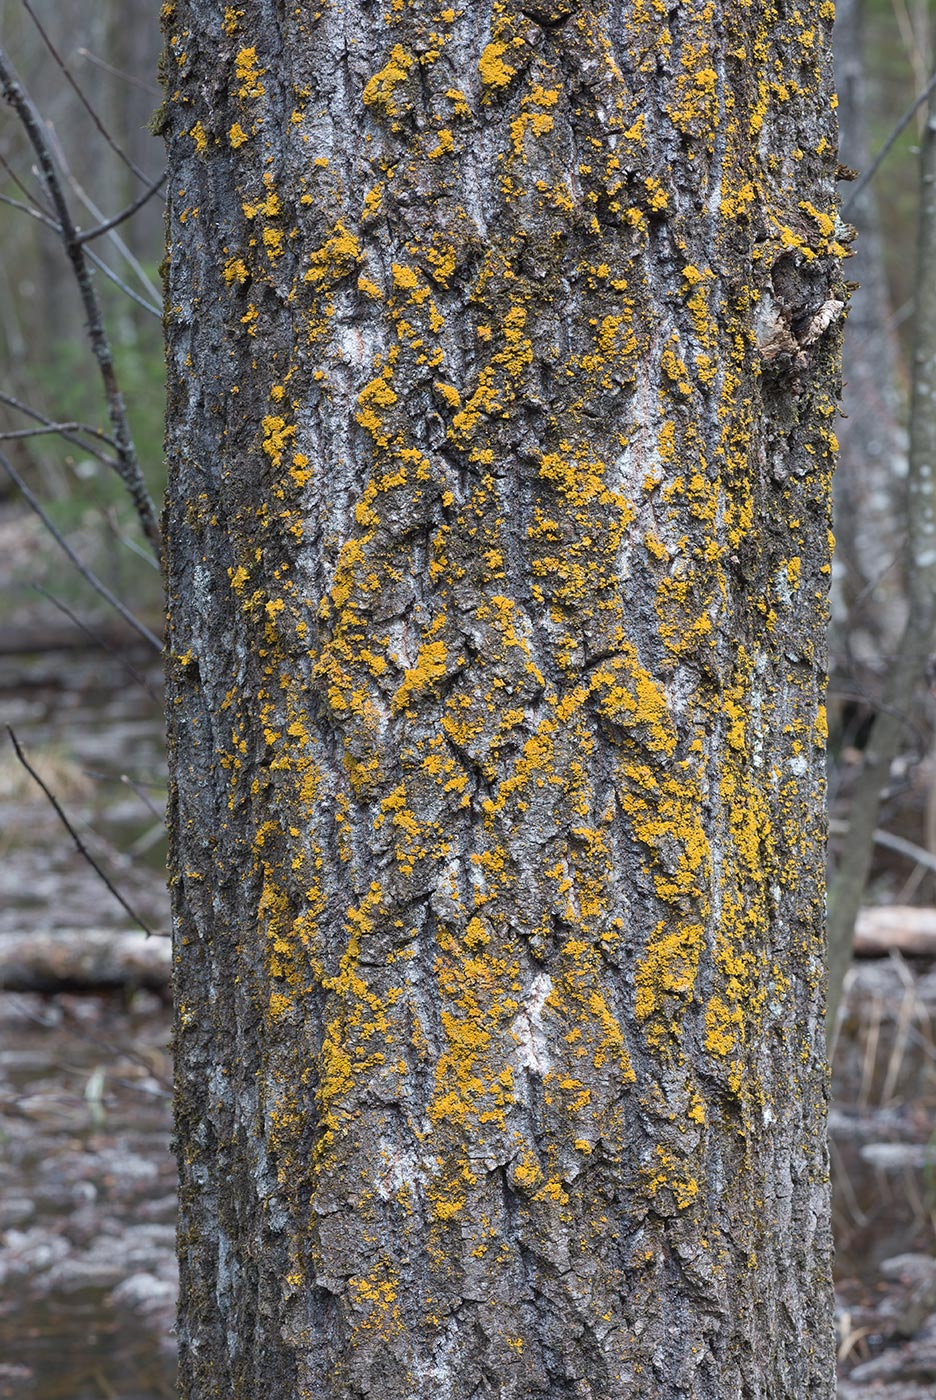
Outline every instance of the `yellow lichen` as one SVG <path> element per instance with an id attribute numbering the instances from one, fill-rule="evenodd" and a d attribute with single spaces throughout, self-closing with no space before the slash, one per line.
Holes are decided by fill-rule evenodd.
<path id="1" fill-rule="evenodd" d="M 242 284 L 248 280 L 249 272 L 244 260 L 238 257 L 228 259 L 223 268 L 223 275 L 225 280 L 229 285 L 235 283 Z"/>
<path id="2" fill-rule="evenodd" d="M 310 267 L 304 275 L 304 281 L 317 287 L 335 282 L 353 271 L 362 260 L 363 256 L 360 244 L 356 236 L 339 220 L 334 226 L 329 238 L 309 255 Z"/>
<path id="3" fill-rule="evenodd" d="M 397 88 L 405 82 L 413 64 L 413 59 L 399 44 L 392 47 L 390 58 L 386 65 L 369 79 L 363 91 L 362 98 L 365 105 L 380 108 L 389 117 L 396 117 L 402 110 L 395 95 Z"/>
<path id="4" fill-rule="evenodd" d="M 236 75 L 240 84 L 238 95 L 242 98 L 256 98 L 264 95 L 265 90 L 261 79 L 266 69 L 258 67 L 256 49 L 252 46 L 243 48 L 237 54 L 235 64 Z"/>
<path id="5" fill-rule="evenodd" d="M 405 708 L 411 701 L 413 697 L 422 693 L 445 675 L 445 665 L 447 657 L 447 649 L 444 641 L 429 641 L 422 646 L 415 666 L 405 672 L 404 680 L 393 695 L 393 707 L 398 710 Z"/>
<path id="6" fill-rule="evenodd" d="M 485 48 L 479 61 L 479 69 L 483 84 L 495 88 L 506 86 L 515 75 L 516 70 L 503 62 L 503 55 L 507 50 L 507 46 L 501 43 L 490 43 Z"/>

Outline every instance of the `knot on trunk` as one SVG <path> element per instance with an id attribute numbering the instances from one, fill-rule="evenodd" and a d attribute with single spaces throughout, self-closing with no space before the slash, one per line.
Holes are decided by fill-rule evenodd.
<path id="1" fill-rule="evenodd" d="M 537 24 L 545 28 L 559 27 L 565 23 L 579 7 L 579 0 L 543 0 L 528 0 L 521 8 L 521 12 Z"/>

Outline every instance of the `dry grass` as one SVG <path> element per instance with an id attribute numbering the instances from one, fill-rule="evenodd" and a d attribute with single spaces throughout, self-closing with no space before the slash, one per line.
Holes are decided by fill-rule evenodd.
<path id="1" fill-rule="evenodd" d="M 82 801 L 90 799 L 94 786 L 93 781 L 61 747 L 51 746 L 30 751 L 27 756 L 34 768 L 58 799 L 62 801 Z M 48 806 L 48 800 L 35 781 L 20 763 L 11 748 L 0 754 L 0 801 L 23 803 L 39 806 Z"/>

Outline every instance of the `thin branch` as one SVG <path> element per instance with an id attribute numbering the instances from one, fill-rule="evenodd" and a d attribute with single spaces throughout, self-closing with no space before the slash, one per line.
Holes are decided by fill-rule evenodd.
<path id="1" fill-rule="evenodd" d="M 133 920 L 148 936 L 168 936 L 164 934 L 157 935 L 127 901 L 89 851 L 53 793 L 40 775 L 27 759 L 12 727 L 8 725 L 7 729 L 18 760 L 44 793 L 71 837 L 78 851 L 94 870 L 110 892 Z"/>
<path id="2" fill-rule="evenodd" d="M 133 860 L 137 860 L 166 836 L 166 823 L 161 815 L 153 825 L 134 840 L 128 848 L 127 853 Z"/>
<path id="3" fill-rule="evenodd" d="M 162 653 L 162 645 L 157 637 L 129 611 L 126 607 L 80 559 L 53 523 L 35 496 L 4 454 L 0 451 L 0 464 L 18 487 L 24 498 L 39 517 L 57 543 L 81 575 L 101 597 L 121 615 L 128 624 L 152 646 L 157 653 Z"/>
<path id="4" fill-rule="evenodd" d="M 105 772 L 98 770 L 83 768 L 82 773 L 96 781 L 120 783 L 125 782 L 125 775 Z M 137 776 L 136 778 L 126 780 L 138 785 L 147 786 L 161 790 L 165 789 L 166 783 L 165 778 L 155 779 L 148 779 Z"/>
<path id="5" fill-rule="evenodd" d="M 868 168 L 850 192 L 841 209 L 842 214 L 847 213 L 875 175 L 898 139 L 919 109 L 928 99 L 936 86 L 936 71 L 900 119 L 887 138 Z"/>
<path id="6" fill-rule="evenodd" d="M 25 404 L 8 394 L 0 390 L 0 402 L 49 427 L 53 425 L 54 420 Z M 60 430 L 60 435 L 73 445 L 91 454 L 104 465 L 116 470 L 118 466 L 116 460 L 102 453 L 69 431 Z M 116 447 L 111 437 L 88 425 L 80 424 L 80 431 Z"/>
<path id="7" fill-rule="evenodd" d="M 111 1061 L 117 1061 L 122 1054 L 133 1060 L 148 1070 L 151 1076 L 165 1089 L 171 1089 L 171 1083 L 162 1076 L 146 1056 L 132 1047 L 120 1046 L 108 1041 L 103 1041 L 89 1032 L 83 1024 L 72 1021 L 68 1026 L 69 1033 L 106 1051 Z M 46 1029 L 55 1028 L 56 1022 L 48 1020 L 29 1006 L 23 998 L 18 1010 L 29 1019 Z M 109 1075 L 111 1082 L 116 1082 L 131 1088 L 143 1088 L 132 1081 L 127 1081 L 118 1076 Z M 63 1072 L 72 1074 L 76 1072 L 76 1066 L 61 1065 Z M 5 1102 L 4 1110 L 9 1106 Z"/>
<path id="8" fill-rule="evenodd" d="M 165 812 L 158 809 L 143 787 L 135 780 L 127 774 L 120 774 L 120 782 L 129 787 L 144 804 L 157 821 L 165 828 Z"/>
<path id="9" fill-rule="evenodd" d="M 5 195 L 0 194 L 0 202 L 8 206 L 26 214 L 47 226 L 57 235 L 61 236 L 61 229 L 54 221 L 38 209 Z"/>
<path id="10" fill-rule="evenodd" d="M 865 706 L 874 712 L 875 716 L 882 715 L 889 717 L 911 736 L 918 749 L 922 750 L 927 746 L 924 732 L 904 706 L 895 704 L 887 704 L 886 699 L 874 697 L 864 688 L 849 689 L 832 684 L 829 689 L 829 695 L 837 700 L 841 700 Z M 890 655 L 880 659 L 892 666 L 900 657 Z"/>
<path id="11" fill-rule="evenodd" d="M 34 193 L 19 177 L 14 169 L 0 151 L 0 164 L 23 195 L 37 210 L 54 223 L 51 212 L 43 206 Z"/>
<path id="12" fill-rule="evenodd" d="M 163 171 L 136 199 L 117 215 L 90 229 L 82 231 L 78 234 L 78 244 L 83 244 L 108 232 L 132 216 L 149 201 L 165 181 L 167 172 Z"/>
<path id="13" fill-rule="evenodd" d="M 113 75 L 157 98 L 161 96 L 160 88 L 137 75 L 118 68 L 110 64 L 86 48 L 81 47 L 76 50 L 78 55 Z"/>
<path id="14" fill-rule="evenodd" d="M 87 624 L 64 603 L 40 584 L 34 582 L 32 587 L 62 613 L 86 636 L 96 645 L 116 658 L 132 678 L 154 702 L 158 702 L 158 698 L 141 672 L 125 657 L 120 649 L 113 646 Z"/>
<path id="15" fill-rule="evenodd" d="M 42 422 L 42 428 L 10 432 L 0 436 L 5 437 L 18 437 L 48 433 L 55 433 L 63 435 L 78 433 L 93 437 L 108 445 L 117 448 L 113 438 L 99 429 L 78 420 L 62 423 L 58 423 L 50 419 L 46 419 L 36 411 L 30 409 L 10 396 L 0 392 L 0 401 L 29 415 Z"/>
<path id="16" fill-rule="evenodd" d="M 86 97 L 81 87 L 71 73 L 35 12 L 29 0 L 20 0 L 40 35 L 50 55 L 75 93 L 96 127 L 107 143 L 129 169 L 143 182 L 147 183 L 149 178 L 114 140 Z"/>
<path id="17" fill-rule="evenodd" d="M 925 82 L 927 75 L 930 70 L 924 50 L 923 36 L 918 35 L 916 25 L 906 0 L 892 0 L 892 8 L 903 46 L 905 57 L 912 71 L 915 85 Z"/>
<path id="18" fill-rule="evenodd" d="M 42 436 L 63 434 L 67 432 L 76 432 L 82 426 L 76 422 L 67 422 L 65 423 L 53 423 L 47 426 L 4 432 L 0 432 L 0 441 L 20 440 Z"/>
<path id="19" fill-rule="evenodd" d="M 162 313 L 159 307 L 143 298 L 120 278 L 91 248 L 84 250 L 87 257 L 111 282 L 142 308 L 158 319 L 162 319 Z"/>
<path id="20" fill-rule="evenodd" d="M 105 219 L 103 213 L 77 179 L 71 169 L 53 122 L 47 121 L 43 123 L 51 154 L 74 194 L 95 219 L 101 222 Z M 159 300 L 159 292 L 121 236 L 112 228 L 107 235 L 122 256 L 133 270 L 146 292 L 155 303 Z M 80 230 L 76 228 L 76 240 L 79 247 L 84 243 Z"/>
<path id="21" fill-rule="evenodd" d="M 121 529 L 115 508 L 111 505 L 102 510 L 103 518 L 109 529 L 118 542 L 140 558 L 147 566 L 158 574 L 159 566 L 150 553 L 140 546 L 136 540 Z"/>
<path id="22" fill-rule="evenodd" d="M 936 872 L 936 855 L 915 843 L 877 827 L 872 834 L 875 844 L 904 856 L 931 871 Z M 849 822 L 840 820 L 829 820 L 829 834 L 847 836 L 849 829 Z"/>
<path id="23" fill-rule="evenodd" d="M 89 339 L 99 367 L 110 419 L 117 445 L 120 475 L 130 494 L 145 533 L 158 557 L 161 553 L 159 528 L 154 507 L 138 462 L 116 373 L 111 349 L 103 324 L 100 307 L 83 249 L 77 240 L 77 233 L 57 174 L 47 138 L 33 103 L 14 75 L 4 52 L 0 48 L 0 90 L 19 118 L 38 159 L 41 174 L 61 227 L 61 237 L 78 284 L 86 316 Z"/>

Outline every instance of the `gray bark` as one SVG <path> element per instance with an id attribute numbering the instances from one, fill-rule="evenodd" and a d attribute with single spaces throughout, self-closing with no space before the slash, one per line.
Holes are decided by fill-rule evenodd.
<path id="1" fill-rule="evenodd" d="M 323 3 L 320 9 L 246 0 L 235 10 L 191 0 L 165 5 L 169 220 L 167 285 L 169 677 L 181 1275 L 181 1395 L 385 1400 L 676 1397 L 823 1400 L 833 1393 L 823 997 L 823 669 L 841 286 L 834 222 L 835 138 L 827 3 L 782 12 L 732 3 L 529 4 Z"/>
<path id="2" fill-rule="evenodd" d="M 851 299 L 843 346 L 843 418 L 837 429 L 841 450 L 835 481 L 836 562 L 834 571 L 832 647 L 837 669 L 855 685 L 886 673 L 906 619 L 906 584 L 903 558 L 906 535 L 907 442 L 899 350 L 885 268 L 879 212 L 873 184 L 860 191 L 845 215 L 859 232 L 847 273 L 859 284 Z M 841 0 L 836 8 L 835 51 L 841 134 L 840 158 L 843 165 L 864 173 L 870 161 L 866 115 L 869 97 L 864 65 L 863 0 Z"/>
<path id="3" fill-rule="evenodd" d="M 862 756 L 863 764 L 851 794 L 848 834 L 829 894 L 828 1042 L 834 1048 L 842 990 L 851 955 L 855 924 L 871 866 L 875 833 L 883 794 L 904 734 L 907 698 L 919 689 L 925 678 L 932 682 L 933 653 L 936 646 L 936 403 L 933 390 L 936 383 L 936 99 L 930 98 L 921 145 L 919 218 L 908 470 L 907 553 L 908 617 L 886 680 L 882 703 Z"/>

